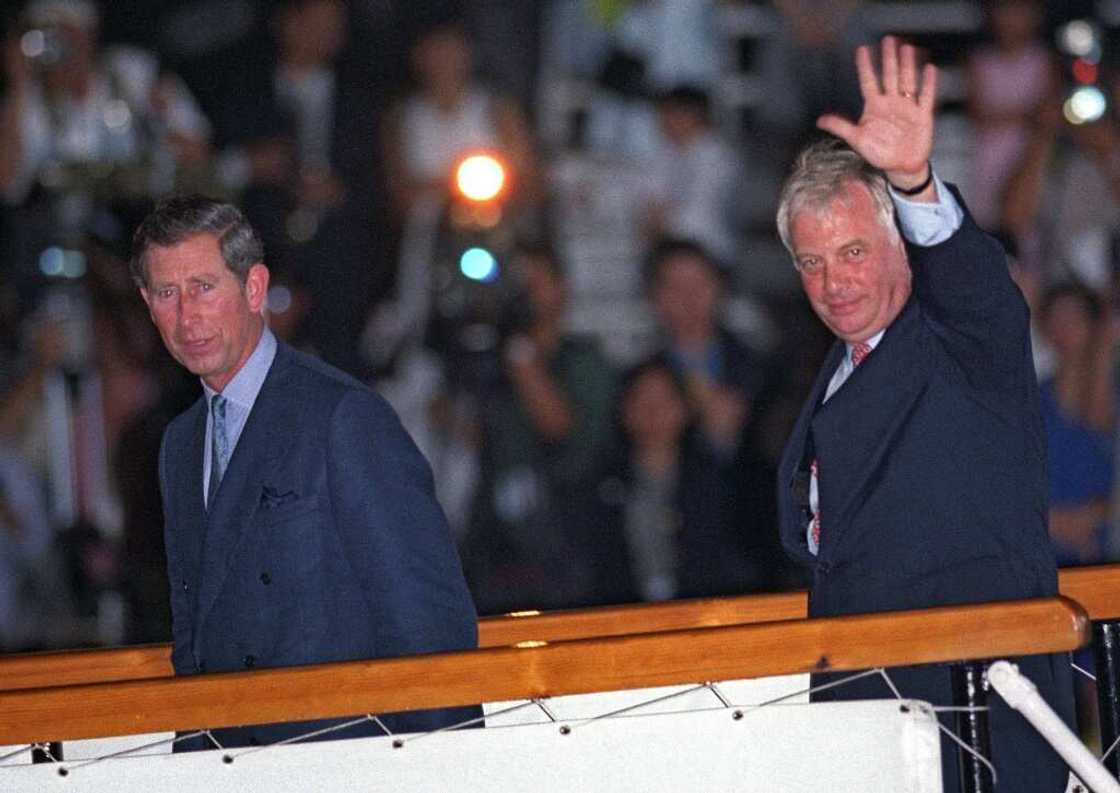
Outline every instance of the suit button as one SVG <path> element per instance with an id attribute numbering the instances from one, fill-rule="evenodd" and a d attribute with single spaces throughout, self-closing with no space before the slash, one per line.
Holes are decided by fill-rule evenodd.
<path id="1" fill-rule="evenodd" d="M 270 574 L 267 572 L 262 572 L 259 578 L 262 584 L 266 585 L 270 585 L 272 580 Z"/>
<path id="2" fill-rule="evenodd" d="M 830 572 L 831 567 L 828 563 L 820 563 L 817 568 L 820 575 L 825 575 Z"/>
<path id="3" fill-rule="evenodd" d="M 256 659 L 254 655 L 248 654 L 243 657 L 243 664 L 245 668 L 250 668 L 254 667 Z"/>
<path id="4" fill-rule="evenodd" d="M 189 591 L 189 586 L 188 582 L 184 579 L 182 582 L 182 588 L 184 592 Z"/>

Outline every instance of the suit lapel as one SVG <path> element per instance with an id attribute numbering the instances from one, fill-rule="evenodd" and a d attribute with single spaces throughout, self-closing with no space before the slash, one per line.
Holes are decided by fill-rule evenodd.
<path id="1" fill-rule="evenodd" d="M 780 501 L 782 505 L 782 531 L 787 549 L 799 556 L 804 563 L 813 564 L 817 558 L 808 552 L 805 537 L 806 527 L 803 522 L 804 516 L 800 507 L 794 500 L 795 479 L 799 474 L 804 461 L 810 428 L 816 411 L 822 400 L 832 376 L 844 355 L 844 344 L 838 341 L 831 348 L 819 370 L 814 383 L 791 433 L 780 467 L 781 482 Z"/>
<path id="2" fill-rule="evenodd" d="M 819 480 L 822 527 L 822 555 L 831 556 L 856 506 L 863 502 L 875 481 L 889 463 L 888 455 L 914 404 L 926 388 L 929 372 L 921 329 L 921 317 L 916 303 L 912 300 L 889 329 L 878 347 L 833 396 L 817 410 L 811 421 L 815 449 L 820 467 Z"/>
<path id="3" fill-rule="evenodd" d="M 282 404 L 282 381 L 287 363 L 286 350 L 282 344 L 277 347 L 276 357 L 257 397 L 206 518 L 206 529 L 201 561 L 201 579 L 197 617 L 199 627 L 204 622 L 222 589 L 242 537 L 260 503 L 262 477 L 266 475 L 270 462 L 283 455 L 289 435 L 278 430 L 285 424 L 275 417 Z"/>
<path id="4" fill-rule="evenodd" d="M 171 505 L 175 512 L 173 524 L 177 529 L 166 538 L 172 546 L 167 550 L 178 558 L 181 569 L 192 581 L 198 581 L 206 519 L 202 483 L 203 453 L 207 415 L 204 400 L 199 400 L 192 409 L 194 414 L 188 419 L 183 444 L 177 448 L 170 448 L 172 472 L 169 483 L 172 496 Z"/>

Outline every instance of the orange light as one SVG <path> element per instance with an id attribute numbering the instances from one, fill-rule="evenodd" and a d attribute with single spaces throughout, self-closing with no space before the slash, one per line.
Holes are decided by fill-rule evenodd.
<path id="1" fill-rule="evenodd" d="M 505 166 L 491 154 L 475 154 L 466 157 L 459 164 L 455 172 L 455 184 L 461 195 L 471 201 L 486 202 L 495 199 L 502 191 L 506 182 Z"/>

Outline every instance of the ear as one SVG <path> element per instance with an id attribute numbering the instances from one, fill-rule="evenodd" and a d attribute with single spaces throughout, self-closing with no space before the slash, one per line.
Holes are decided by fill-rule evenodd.
<path id="1" fill-rule="evenodd" d="M 139 290 L 141 296 L 147 307 L 150 316 L 154 323 L 155 317 L 152 309 L 151 298 L 149 292 L 145 287 L 140 287 Z"/>
<path id="2" fill-rule="evenodd" d="M 251 266 L 246 277 L 245 290 L 250 309 L 254 313 L 261 313 L 266 302 L 270 276 L 268 268 L 263 264 L 258 263 Z"/>

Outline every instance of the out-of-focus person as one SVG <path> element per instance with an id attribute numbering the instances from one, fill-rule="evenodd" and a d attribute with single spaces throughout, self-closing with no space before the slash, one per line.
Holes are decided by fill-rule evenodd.
<path id="1" fill-rule="evenodd" d="M 41 495 L 41 485 L 25 462 L 7 445 L 0 441 L 0 652 L 30 649 L 44 638 L 44 620 L 49 622 L 51 610 L 58 611 L 60 604 L 66 602 L 67 596 L 64 590 L 51 591 L 44 583 L 50 580 L 59 582 L 57 575 L 44 575 L 44 568 L 52 562 L 55 538 Z"/>
<path id="2" fill-rule="evenodd" d="M 22 19 L 23 33 L 5 41 L 5 68 L 8 88 L 0 123 L 0 190 L 8 203 L 21 203 L 38 183 L 51 186 L 64 175 L 57 172 L 70 166 L 113 167 L 168 156 L 192 165 L 203 161 L 208 153 L 209 125 L 183 83 L 162 68 L 153 54 L 130 47 L 102 48 L 98 40 L 99 10 L 91 0 L 34 0 L 26 6 Z M 151 180 L 166 178 L 168 174 L 152 172 Z M 155 189 L 168 187 L 156 181 Z"/>
<path id="3" fill-rule="evenodd" d="M 123 239 L 122 220 L 104 212 L 107 207 L 133 198 L 140 202 L 169 191 L 190 173 L 197 177 L 208 162 L 210 126 L 182 81 L 162 67 L 154 54 L 132 47 L 102 47 L 98 39 L 99 10 L 91 0 L 32 0 L 24 10 L 15 33 L 4 44 L 4 65 L 7 88 L 0 111 L 0 199 L 21 211 L 10 223 L 5 255 L 15 260 L 25 278 L 38 269 L 41 250 L 51 244 L 76 245 L 93 227 L 101 238 Z"/>
<path id="4" fill-rule="evenodd" d="M 738 260 L 741 247 L 734 221 L 737 195 L 742 185 L 742 164 L 736 152 L 722 137 L 712 123 L 709 96 L 703 89 L 683 85 L 673 88 L 658 99 L 657 108 L 662 144 L 650 162 L 651 188 L 648 223 L 654 239 L 669 237 L 696 240 L 721 262 L 728 265 Z"/>
<path id="5" fill-rule="evenodd" d="M 610 43 L 598 75 L 601 90 L 592 97 L 586 125 L 587 141 L 593 149 L 606 155 L 644 160 L 656 152 L 658 135 L 652 99 L 678 85 L 689 84 L 707 91 L 714 90 L 720 71 L 717 3 L 712 0 L 642 0 L 638 2 L 619 3 L 609 10 L 600 8 L 600 17 L 610 19 Z"/>
<path id="6" fill-rule="evenodd" d="M 515 102 L 493 94 L 474 75 L 470 42 L 465 30 L 453 20 L 436 25 L 420 34 L 410 51 L 415 90 L 400 101 L 388 118 L 384 130 L 385 159 L 394 209 L 400 218 L 406 219 L 418 200 L 426 198 L 444 199 L 451 182 L 453 167 L 463 156 L 477 150 L 494 150 L 506 161 L 523 197 L 536 194 L 539 173 L 531 132 L 525 115 Z"/>
<path id="7" fill-rule="evenodd" d="M 1046 431 L 1050 486 L 1050 533 L 1059 565 L 1098 563 L 1108 560 L 1108 512 L 1114 476 L 1115 378 L 1114 354 L 1117 332 L 1098 294 L 1083 286 L 1068 282 L 1050 287 L 1042 296 L 1039 320 L 1043 334 L 1054 353 L 1056 366 L 1053 376 L 1040 383 L 1041 410 Z"/>
<path id="8" fill-rule="evenodd" d="M 750 420 L 752 403 L 764 386 L 764 370 L 758 358 L 722 324 L 720 313 L 725 290 L 726 272 L 701 245 L 691 240 L 667 238 L 656 245 L 647 258 L 645 274 L 649 298 L 661 333 L 661 342 L 667 359 L 684 382 L 703 438 L 715 452 L 726 458 L 734 457 L 741 447 L 745 430 Z"/>
<path id="9" fill-rule="evenodd" d="M 464 563 L 480 612 L 489 613 L 516 608 L 553 608 L 586 605 L 602 600 L 602 575 L 598 550 L 599 525 L 594 486 L 604 469 L 610 453 L 614 383 L 612 369 L 593 339 L 569 334 L 564 326 L 566 290 L 560 263 L 548 248 L 524 247 L 515 257 L 513 268 L 524 294 L 512 308 L 528 314 L 507 328 L 501 350 L 501 372 L 496 382 L 483 386 L 479 404 L 481 432 L 481 477 L 471 529 L 464 543 Z"/>
<path id="10" fill-rule="evenodd" d="M 1040 36 L 1045 14 L 1043 4 L 1034 0 L 998 0 L 985 6 L 991 41 L 975 50 L 969 58 L 967 67 L 968 111 L 973 127 L 973 151 L 969 183 L 965 186 L 971 209 L 978 222 L 987 229 L 999 227 L 1001 199 L 1008 175 L 1022 157 L 1039 106 L 1054 96 L 1057 74 L 1056 58 Z"/>
<path id="11" fill-rule="evenodd" d="M 624 547 L 625 574 L 618 583 L 628 585 L 628 593 L 615 595 L 616 599 L 656 601 L 676 598 L 724 595 L 768 590 L 782 582 L 773 516 L 761 521 L 741 467 L 712 454 L 698 432 L 685 385 L 669 361 L 657 355 L 628 372 L 621 387 L 618 408 L 621 435 L 618 461 L 597 492 L 610 510 L 605 525 L 612 535 L 604 538 L 604 552 L 618 554 L 607 542 L 615 537 Z M 769 487 L 755 488 L 756 495 L 772 494 Z"/>
<path id="12" fill-rule="evenodd" d="M 500 194 L 500 221 L 511 237 L 536 223 L 541 197 L 539 166 L 530 127 L 519 105 L 490 91 L 474 76 L 471 43 L 464 28 L 453 17 L 426 28 L 419 34 L 410 51 L 415 87 L 392 108 L 380 133 L 394 218 L 401 231 L 393 294 L 374 308 L 367 324 L 364 339 L 368 357 L 381 366 L 401 355 L 415 357 L 426 331 L 431 312 L 434 261 L 440 235 L 456 223 L 449 208 L 456 167 L 466 156 L 485 152 L 497 158 L 504 166 L 505 182 Z M 398 360 L 406 369 L 416 361 Z"/>
<path id="13" fill-rule="evenodd" d="M 46 440 L 28 427 L 40 428 L 37 413 L 43 400 L 45 382 L 55 373 L 65 355 L 65 335 L 57 323 L 41 319 L 29 325 L 23 335 L 27 351 L 12 350 L 0 355 L 0 652 L 65 646 L 76 638 L 72 594 L 63 577 L 62 550 L 44 495 L 49 491 L 45 475 L 46 460 L 41 459 Z"/>
<path id="14" fill-rule="evenodd" d="M 1105 111 L 1097 120 L 1073 117 L 1078 123 L 1067 118 L 1066 95 L 1056 91 L 1039 108 L 1021 157 L 1010 171 L 1002 197 L 1000 226 L 1016 240 L 1022 264 L 1043 284 L 1069 280 L 1078 281 L 1097 291 L 1110 290 L 1113 276 L 1114 238 L 1120 227 L 1120 125 L 1116 111 L 1116 100 L 1120 98 L 1120 80 L 1110 77 L 1102 81 L 1102 92 L 1107 98 Z"/>
<path id="15" fill-rule="evenodd" d="M 765 100 L 759 103 L 756 114 L 759 123 L 769 134 L 771 151 L 783 166 L 813 132 L 813 123 L 820 114 L 828 112 L 856 115 L 860 108 L 860 97 L 856 72 L 851 63 L 851 53 L 855 47 L 869 42 L 873 36 L 859 0 L 776 0 L 774 7 L 779 13 L 779 26 L 774 35 L 767 37 L 759 54 L 760 77 L 766 87 Z"/>
<path id="16" fill-rule="evenodd" d="M 219 171 L 227 187 L 240 192 L 246 215 L 265 241 L 277 279 L 288 287 L 290 297 L 272 306 L 274 313 L 295 309 L 285 319 L 294 344 L 313 350 L 329 362 L 355 375 L 366 372 L 356 342 L 373 295 L 388 269 L 388 210 L 377 133 L 384 98 L 351 46 L 351 10 L 346 0 L 283 0 L 273 7 L 271 15 L 272 46 L 247 57 L 240 51 L 214 118 L 218 141 L 222 148 Z M 303 313 L 303 328 L 295 325 Z"/>

